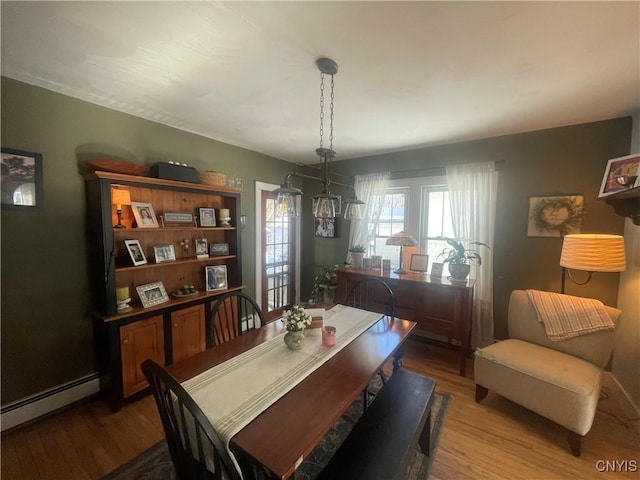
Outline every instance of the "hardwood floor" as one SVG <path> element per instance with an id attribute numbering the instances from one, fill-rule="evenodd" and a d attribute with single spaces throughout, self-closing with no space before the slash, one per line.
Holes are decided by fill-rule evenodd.
<path id="1" fill-rule="evenodd" d="M 582 458 L 574 458 L 569 451 L 564 430 L 555 424 L 492 393 L 480 404 L 474 403 L 473 360 L 469 359 L 466 379 L 458 376 L 458 354 L 456 350 L 411 339 L 407 344 L 403 367 L 437 379 L 437 391 L 452 395 L 430 476 L 432 480 L 459 479 L 619 479 L 640 477 L 640 436 L 610 414 L 619 415 L 611 400 L 602 399 L 591 431 L 584 440 Z M 1 473 L 4 480 L 38 479 L 43 480 L 98 479 L 163 438 L 162 428 L 152 398 L 148 396 L 128 405 L 116 414 L 112 414 L 105 402 L 93 399 L 31 424 L 1 435 Z M 627 461 L 627 467 L 635 460 L 636 470 L 599 472 L 596 465 L 600 461 Z"/>

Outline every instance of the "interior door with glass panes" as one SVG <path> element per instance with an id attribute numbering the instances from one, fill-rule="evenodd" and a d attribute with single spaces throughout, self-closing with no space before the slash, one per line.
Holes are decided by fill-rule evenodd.
<path id="1" fill-rule="evenodd" d="M 283 311 L 291 307 L 295 298 L 295 259 L 296 255 L 295 242 L 295 218 L 281 217 L 275 215 L 276 195 L 271 192 L 262 190 L 262 259 L 261 266 L 262 280 L 261 307 L 266 319 L 270 320 L 279 317 Z"/>

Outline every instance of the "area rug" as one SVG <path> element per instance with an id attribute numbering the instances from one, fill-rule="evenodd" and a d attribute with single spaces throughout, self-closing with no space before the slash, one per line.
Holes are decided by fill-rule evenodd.
<path id="1" fill-rule="evenodd" d="M 100 480 L 173 480 L 177 479 L 167 447 L 166 442 L 162 440 L 136 457 L 105 476 Z M 294 480 L 314 480 L 331 457 L 346 437 L 362 413 L 362 398 L 354 402 L 296 471 Z M 430 456 L 426 456 L 416 450 L 413 455 L 404 479 L 409 480 L 423 480 L 428 478 L 432 462 L 435 455 L 438 442 L 450 397 L 446 394 L 435 393 L 432 408 L 431 437 L 431 445 L 432 451 Z"/>

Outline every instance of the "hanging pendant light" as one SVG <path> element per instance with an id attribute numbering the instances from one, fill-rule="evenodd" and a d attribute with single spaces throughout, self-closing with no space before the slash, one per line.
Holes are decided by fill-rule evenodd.
<path id="1" fill-rule="evenodd" d="M 345 205 L 344 220 L 358 220 L 362 218 L 362 211 L 361 206 L 366 203 L 358 199 L 355 191 L 352 197 L 344 201 Z"/>
<path id="2" fill-rule="evenodd" d="M 302 195 L 302 191 L 296 188 L 291 186 L 290 178 L 288 175 L 285 180 L 281 183 L 279 188 L 272 192 L 277 194 L 276 200 L 275 211 L 275 217 L 288 217 L 290 218 L 299 216 L 298 207 L 298 203 L 295 197 Z"/>
<path id="3" fill-rule="evenodd" d="M 302 195 L 302 191 L 291 186 L 290 177 L 297 176 L 322 182 L 322 192 L 313 196 L 313 214 L 316 219 L 331 219 L 336 217 L 336 206 L 339 201 L 339 197 L 331 193 L 330 189 L 331 181 L 329 177 L 329 162 L 337 155 L 333 148 L 334 93 L 334 76 L 338 71 L 338 64 L 331 59 L 323 57 L 317 59 L 315 63 L 321 74 L 320 91 L 320 146 L 315 150 L 317 155 L 321 158 L 321 165 L 323 174 L 321 178 L 297 172 L 290 172 L 280 186 L 272 192 L 277 193 L 276 208 L 276 215 L 291 217 L 298 216 L 296 196 Z M 329 148 L 324 148 L 325 92 L 325 75 L 331 76 L 329 99 Z M 361 218 L 360 206 L 365 203 L 357 199 L 355 192 L 352 198 L 344 202 L 346 206 L 344 218 L 348 220 Z M 336 182 L 332 183 L 347 188 L 352 188 L 352 186 Z"/>
<path id="4" fill-rule="evenodd" d="M 335 217 L 335 204 L 337 200 L 337 196 L 332 194 L 329 189 L 328 162 L 335 157 L 336 153 L 333 149 L 333 130 L 334 108 L 334 76 L 338 71 L 338 67 L 336 62 L 328 58 L 323 58 L 316 59 L 316 65 L 321 73 L 320 96 L 320 146 L 316 150 L 316 154 L 321 157 L 322 161 L 323 175 L 323 189 L 321 193 L 314 196 L 314 217 L 318 219 L 326 219 Z M 330 143 L 329 148 L 324 148 L 323 142 L 324 130 L 324 89 L 325 91 L 324 79 L 325 75 L 331 75 L 330 92 L 329 139 Z"/>

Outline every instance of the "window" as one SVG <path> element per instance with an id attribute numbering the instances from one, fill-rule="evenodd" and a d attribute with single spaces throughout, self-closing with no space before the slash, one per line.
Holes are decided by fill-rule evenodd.
<path id="1" fill-rule="evenodd" d="M 369 224 L 370 238 L 368 255 L 378 255 L 391 260 L 392 266 L 397 267 L 399 255 L 398 247 L 386 246 L 386 239 L 392 234 L 403 231 L 413 234 L 418 238 L 420 253 L 429 255 L 429 272 L 433 262 L 441 262 L 442 258 L 436 258 L 447 246 L 446 241 L 436 240 L 438 236 L 454 237 L 446 177 L 422 177 L 420 178 L 397 179 L 389 182 L 389 187 L 383 195 L 376 196 L 374 201 L 381 203 L 381 214 L 378 224 Z"/>
<path id="2" fill-rule="evenodd" d="M 428 254 L 430 266 L 433 262 L 440 262 L 444 259 L 437 257 L 448 245 L 445 241 L 436 239 L 438 236 L 455 237 L 453 229 L 450 205 L 449 200 L 449 193 L 446 185 L 439 185 L 437 186 L 423 186 L 421 205 L 422 229 L 420 237 L 420 249 L 423 254 Z"/>
<path id="3" fill-rule="evenodd" d="M 381 211 L 378 223 L 369 224 L 370 238 L 369 255 L 380 255 L 384 258 L 398 258 L 398 247 L 388 246 L 385 244 L 388 237 L 394 234 L 405 230 L 409 188 L 395 188 L 387 190 L 384 194 L 375 196 L 374 201 L 379 205 L 381 202 Z"/>

